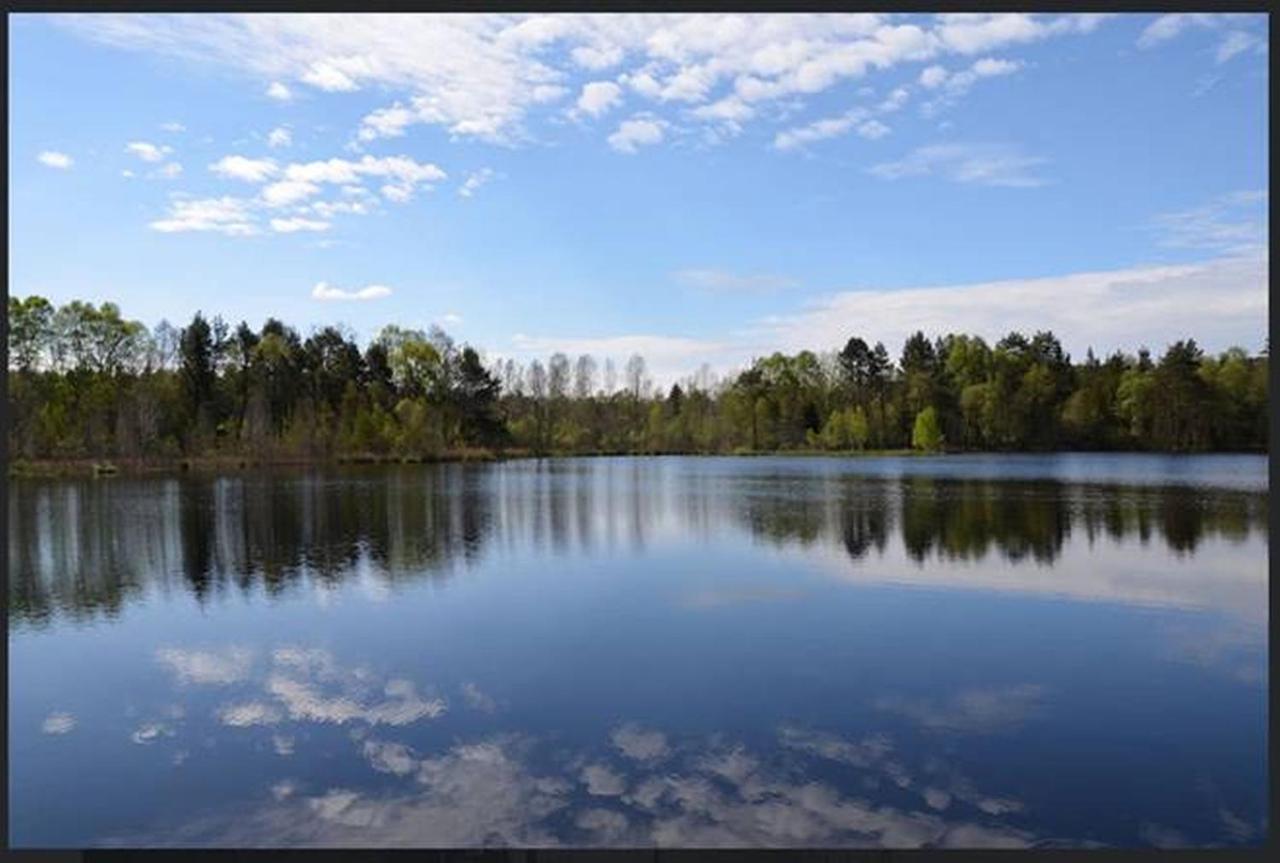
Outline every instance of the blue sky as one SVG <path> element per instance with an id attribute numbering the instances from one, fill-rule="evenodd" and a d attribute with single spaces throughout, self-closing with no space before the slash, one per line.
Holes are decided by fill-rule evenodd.
<path id="1" fill-rule="evenodd" d="M 342 321 L 366 339 L 387 323 L 424 327 L 434 322 L 493 356 L 592 352 L 602 359 L 643 352 L 659 382 L 706 364 L 723 371 L 770 350 L 836 349 L 853 333 L 884 341 L 895 355 L 908 331 L 974 331 L 994 340 L 1010 329 L 1054 328 L 1070 350 L 1154 347 L 1191 334 L 1211 349 L 1263 346 L 1267 304 L 1267 21 L 1263 15 L 963 16 L 108 16 L 17 15 L 10 18 L 10 292 L 119 303 L 129 317 L 185 323 L 196 310 L 258 325 L 271 314 L 303 328 Z"/>

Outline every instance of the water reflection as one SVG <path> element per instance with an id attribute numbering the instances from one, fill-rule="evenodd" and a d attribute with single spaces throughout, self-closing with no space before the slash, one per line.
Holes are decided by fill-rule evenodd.
<path id="1" fill-rule="evenodd" d="M 195 688 L 215 689 L 224 701 L 210 714 L 228 733 L 270 739 L 279 763 L 275 778 L 240 802 L 173 824 L 104 837 L 99 844 L 132 846 L 343 847 L 609 846 L 614 847 L 892 847 L 1012 848 L 1101 845 L 1083 837 L 1061 840 L 1038 831 L 1047 814 L 999 788 L 981 787 L 955 764 L 951 736 L 990 733 L 1037 720 L 1045 694 L 1037 685 L 957 692 L 937 703 L 884 700 L 879 709 L 908 717 L 943 736 L 899 744 L 900 726 L 853 734 L 786 722 L 752 744 L 724 735 L 679 735 L 631 721 L 615 723 L 600 740 L 575 740 L 572 746 L 524 732 L 503 731 L 426 745 L 398 735 L 463 707 L 491 713 L 496 702 L 489 696 L 420 699 L 412 682 L 342 663 L 326 650 L 283 645 L 259 655 L 236 645 L 197 650 L 161 649 L 155 659 L 171 674 L 176 702 L 162 721 L 145 720 L 132 735 L 138 745 L 161 743 L 188 755 L 186 738 L 199 737 L 201 717 L 182 709 L 181 699 Z M 306 764 L 293 761 L 293 739 L 312 725 L 350 728 L 338 755 L 348 766 L 341 784 L 305 777 Z M 1254 841 L 1264 828 L 1220 805 L 1213 813 L 1212 837 L 1197 836 L 1197 845 L 1234 845 Z M 1144 821 L 1137 832 L 1142 844 L 1189 844 L 1181 831 Z M 1204 791 L 1205 806 L 1216 805 L 1211 790 Z"/>
<path id="2" fill-rule="evenodd" d="M 12 481 L 9 505 L 10 617 L 16 624 L 39 624 L 58 614 L 77 619 L 116 616 L 129 600 L 152 590 L 185 590 L 202 600 L 235 588 L 279 594 L 301 583 L 334 584 L 370 569 L 389 586 L 405 580 L 441 579 L 491 553 L 591 555 L 623 549 L 635 553 L 666 540 L 712 542 L 744 531 L 757 541 L 781 548 L 840 550 L 856 576 L 860 564 L 902 551 L 911 562 L 1058 563 L 1067 548 L 1107 541 L 1121 545 L 1159 543 L 1176 556 L 1191 556 L 1205 540 L 1266 541 L 1267 496 L 1264 492 L 1189 486 L 1104 486 L 1038 480 L 1006 481 L 907 476 L 896 478 L 788 471 L 671 470 L 668 462 L 638 459 L 444 466 L 210 478 L 126 479 L 68 482 Z"/>

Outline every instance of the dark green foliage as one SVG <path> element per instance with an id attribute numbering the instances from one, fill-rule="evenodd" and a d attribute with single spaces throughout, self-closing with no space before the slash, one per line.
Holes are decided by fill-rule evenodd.
<path id="1" fill-rule="evenodd" d="M 557 354 L 524 368 L 508 358 L 488 368 L 476 348 L 456 345 L 446 333 L 387 327 L 363 350 L 342 327 L 320 327 L 305 338 L 274 318 L 255 331 L 243 321 L 234 330 L 199 313 L 180 331 L 162 322 L 152 332 L 122 317 L 116 305 L 73 302 L 57 309 L 40 297 L 9 299 L 9 439 L 14 456 L 25 458 L 168 457 L 219 454 L 290 458 L 372 455 L 431 457 L 473 447 L 552 453 L 587 452 L 629 453 L 897 449 L 941 450 L 1147 449 L 1164 451 L 1266 450 L 1269 352 L 1251 355 L 1239 347 L 1208 357 L 1193 340 L 1177 341 L 1157 360 L 1143 347 L 1134 357 L 1117 352 L 1102 362 L 1090 351 L 1075 365 L 1052 332 L 1010 333 L 992 346 L 976 335 L 910 336 L 895 367 L 884 345 L 852 336 L 838 353 L 775 353 L 716 383 L 707 368 L 660 391 L 654 387 L 642 357 L 630 356 L 621 375 L 607 362 L 600 382 L 595 359 Z"/>

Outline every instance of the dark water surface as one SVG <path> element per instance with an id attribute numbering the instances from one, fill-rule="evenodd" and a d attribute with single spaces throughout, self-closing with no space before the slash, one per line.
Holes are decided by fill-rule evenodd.
<path id="1" fill-rule="evenodd" d="M 8 520 L 10 836 L 14 845 L 460 845 L 869 846 L 1254 845 L 1266 840 L 1267 463 L 1265 457 L 998 456 L 929 459 L 683 458 L 594 459 L 86 481 L 10 481 Z"/>

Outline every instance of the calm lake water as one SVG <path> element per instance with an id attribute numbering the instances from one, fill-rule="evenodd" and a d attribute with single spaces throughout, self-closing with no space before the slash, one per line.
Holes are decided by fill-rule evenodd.
<path id="1" fill-rule="evenodd" d="M 19 846 L 168 845 L 1050 846 L 1255 845 L 1265 841 L 1268 550 L 1266 457 L 987 456 L 897 459 L 681 458 L 592 459 L 79 481 L 11 481 L 8 500 L 10 841 Z"/>

